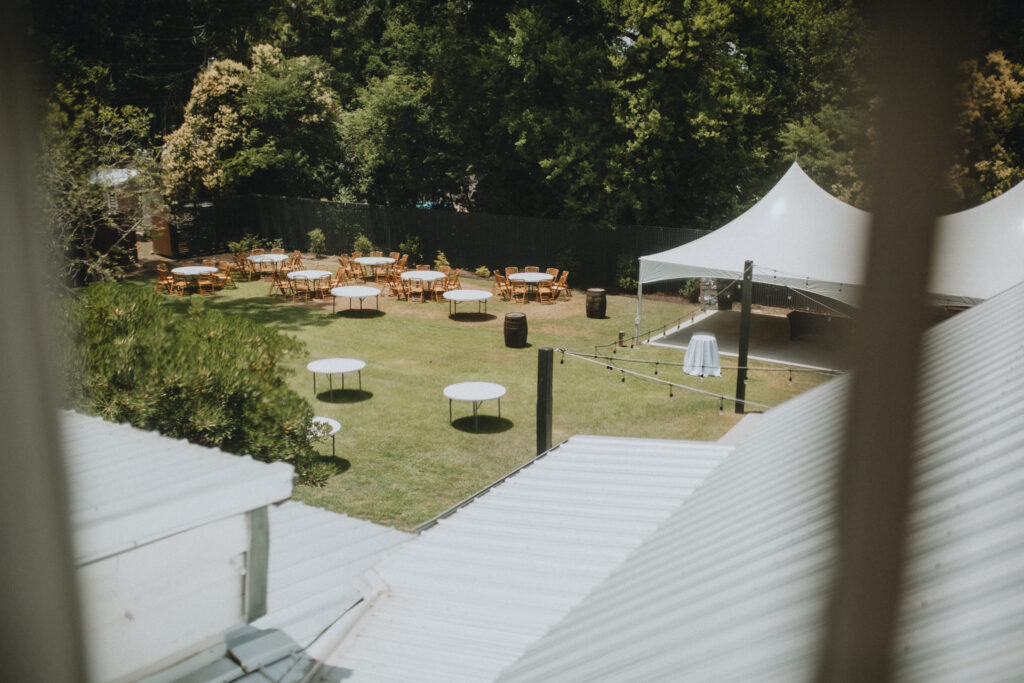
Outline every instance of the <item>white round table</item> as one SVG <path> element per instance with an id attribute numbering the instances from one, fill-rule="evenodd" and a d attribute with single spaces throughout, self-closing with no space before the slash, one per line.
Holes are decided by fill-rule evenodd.
<path id="1" fill-rule="evenodd" d="M 299 279 L 306 280 L 318 280 L 332 277 L 332 272 L 325 270 L 300 270 L 287 273 L 287 278 L 295 280 Z"/>
<path id="2" fill-rule="evenodd" d="M 300 280 L 315 283 L 310 293 L 315 297 L 321 296 L 322 292 L 319 283 L 322 280 L 332 278 L 332 272 L 325 270 L 300 270 L 287 273 L 287 277 L 291 280 Z"/>
<path id="3" fill-rule="evenodd" d="M 506 388 L 500 384 L 489 382 L 472 381 L 453 384 L 446 387 L 443 391 L 444 395 L 449 399 L 449 408 L 450 424 L 452 424 L 452 401 L 456 400 L 473 402 L 474 430 L 478 431 L 478 407 L 483 401 L 497 399 L 498 403 L 498 417 L 501 417 L 500 399 L 506 392 Z"/>
<path id="4" fill-rule="evenodd" d="M 372 276 L 377 265 L 392 265 L 396 260 L 390 257 L 378 256 L 365 256 L 351 259 L 356 263 L 364 267 L 364 278 L 366 273 L 366 268 L 369 268 Z"/>
<path id="5" fill-rule="evenodd" d="M 247 256 L 247 260 L 257 265 L 261 280 L 263 275 L 263 264 L 271 264 L 273 267 L 273 272 L 276 274 L 281 263 L 290 258 L 285 254 L 270 253 L 268 254 L 260 254 Z M 273 286 L 271 286 L 271 292 L 273 292 Z"/>
<path id="6" fill-rule="evenodd" d="M 457 289 L 444 292 L 442 297 L 449 301 L 449 314 L 452 315 L 454 305 L 454 312 L 457 312 L 457 303 L 462 302 L 474 301 L 478 302 L 478 314 L 480 311 L 481 301 L 483 306 L 483 312 L 486 312 L 486 301 L 493 296 L 492 292 L 483 290 L 469 289 Z"/>
<path id="7" fill-rule="evenodd" d="M 408 270 L 410 271 L 405 271 L 399 276 L 404 280 L 417 280 L 431 283 L 442 278 L 447 277 L 445 273 L 439 271 L 427 270 Z"/>
<path id="8" fill-rule="evenodd" d="M 266 254 L 251 255 L 246 258 L 250 261 L 258 264 L 267 263 L 278 264 L 288 259 L 290 257 L 285 254 L 279 254 L 272 253 Z"/>
<path id="9" fill-rule="evenodd" d="M 446 277 L 445 273 L 439 271 L 427 270 L 409 270 L 400 274 L 400 278 L 407 281 L 420 281 L 425 284 L 431 284 Z M 426 290 L 421 300 L 426 302 Z"/>
<path id="10" fill-rule="evenodd" d="M 335 303 L 337 297 L 349 298 L 349 307 L 351 310 L 351 299 L 359 299 L 360 303 L 360 311 L 363 307 L 363 302 L 364 298 L 375 297 L 377 308 L 379 311 L 379 300 L 380 290 L 376 288 L 367 286 L 350 286 L 335 287 L 331 289 L 330 294 L 336 299 L 332 299 L 332 314 L 335 310 Z"/>
<path id="11" fill-rule="evenodd" d="M 519 272 L 507 276 L 507 280 L 522 282 L 527 285 L 528 291 L 532 290 L 536 298 L 536 285 L 540 282 L 553 280 L 553 275 L 547 273 L 535 272 Z"/>
<path id="12" fill-rule="evenodd" d="M 683 372 L 688 375 L 699 376 L 721 376 L 721 371 L 717 340 L 713 333 L 694 333 L 691 338 L 686 348 L 683 365 Z"/>
<path id="13" fill-rule="evenodd" d="M 198 265 L 193 265 L 191 266 L 182 266 L 172 269 L 172 273 L 187 277 L 196 277 L 202 275 L 208 275 L 217 272 L 217 267 Z"/>
<path id="14" fill-rule="evenodd" d="M 324 374 L 328 376 L 330 390 L 333 394 L 333 374 L 340 374 L 342 377 L 342 390 L 344 390 L 344 377 L 346 373 L 353 372 L 357 372 L 359 379 L 359 388 L 361 391 L 361 370 L 367 365 L 364 361 L 356 359 L 346 358 L 327 358 L 313 361 L 307 364 L 307 370 L 313 373 L 313 381 L 314 395 L 316 395 L 316 374 Z"/>
<path id="15" fill-rule="evenodd" d="M 324 416 L 314 416 L 311 421 L 313 427 L 320 427 L 325 430 L 320 434 L 320 430 L 311 430 L 310 437 L 311 440 L 322 436 L 330 436 L 332 440 L 332 456 L 336 456 L 335 443 L 335 434 L 340 431 L 341 425 L 338 421 Z"/>
<path id="16" fill-rule="evenodd" d="M 535 285 L 540 282 L 545 281 L 552 280 L 554 276 L 548 273 L 534 272 L 518 272 L 507 276 L 509 280 L 520 281 L 530 284 Z"/>

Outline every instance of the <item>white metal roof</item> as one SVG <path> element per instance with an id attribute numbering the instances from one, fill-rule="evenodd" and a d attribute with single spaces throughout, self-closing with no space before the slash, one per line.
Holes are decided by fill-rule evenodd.
<path id="1" fill-rule="evenodd" d="M 812 681 L 823 628 L 826 589 L 834 563 L 835 476 L 845 424 L 844 408 L 850 380 L 844 376 L 766 413 L 733 455 L 607 580 L 499 678 L 505 681 L 687 680 L 714 681 Z M 910 522 L 907 574 L 896 653 L 896 680 L 926 681 L 1018 680 L 1024 668 L 1024 410 L 1024 287 L 1019 286 L 928 331 L 919 403 L 920 423 L 916 460 L 918 472 Z"/>
<path id="2" fill-rule="evenodd" d="M 267 614 L 253 623 L 257 628 L 282 630 L 305 648 L 321 631 L 364 596 L 353 582 L 391 549 L 412 539 L 414 535 L 388 527 L 292 501 L 270 508 L 270 547 L 268 577 Z"/>
<path id="3" fill-rule="evenodd" d="M 491 680 L 559 620 L 652 532 L 707 476 L 731 451 L 733 447 L 699 442 L 576 436 L 461 510 L 390 554 L 375 568 L 382 582 L 380 596 L 326 663 L 345 672 L 346 680 L 399 681 L 428 681 Z"/>
<path id="4" fill-rule="evenodd" d="M 61 414 L 61 427 L 70 501 L 76 564 L 84 564 L 206 523 L 290 498 L 294 468 L 282 462 L 267 464 L 198 445 L 97 418 L 68 412 Z"/>

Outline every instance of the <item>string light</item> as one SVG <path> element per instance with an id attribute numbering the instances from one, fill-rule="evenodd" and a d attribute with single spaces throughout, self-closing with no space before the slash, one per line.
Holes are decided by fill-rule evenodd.
<path id="1" fill-rule="evenodd" d="M 724 398 L 720 398 L 719 411 L 719 416 L 723 415 L 724 411 Z"/>

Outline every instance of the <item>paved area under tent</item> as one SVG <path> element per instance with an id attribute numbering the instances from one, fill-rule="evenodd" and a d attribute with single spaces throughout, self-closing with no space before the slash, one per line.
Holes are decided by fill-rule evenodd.
<path id="1" fill-rule="evenodd" d="M 789 322 L 785 316 L 754 313 L 751 317 L 749 356 L 751 360 L 779 363 L 788 365 L 835 370 L 849 370 L 846 339 L 838 339 L 831 351 L 826 347 L 826 342 L 822 334 L 807 334 L 791 341 Z M 709 311 L 689 323 L 663 336 L 651 339 L 651 345 L 675 347 L 685 349 L 692 335 L 698 332 L 709 332 L 715 334 L 720 354 L 731 357 L 738 357 L 740 316 L 740 311 Z"/>

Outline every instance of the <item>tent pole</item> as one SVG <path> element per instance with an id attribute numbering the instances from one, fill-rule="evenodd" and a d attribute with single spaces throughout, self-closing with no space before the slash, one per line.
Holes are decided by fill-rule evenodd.
<path id="1" fill-rule="evenodd" d="M 642 317 L 642 302 L 643 284 L 641 280 L 638 280 L 637 297 L 637 311 L 635 319 L 635 326 L 634 345 L 638 345 L 639 341 L 640 329 Z"/>
<path id="2" fill-rule="evenodd" d="M 753 261 L 748 259 L 745 263 L 742 285 L 742 302 L 739 341 L 739 353 L 736 392 L 735 412 L 742 415 L 745 411 L 745 390 L 747 374 L 752 298 Z"/>

